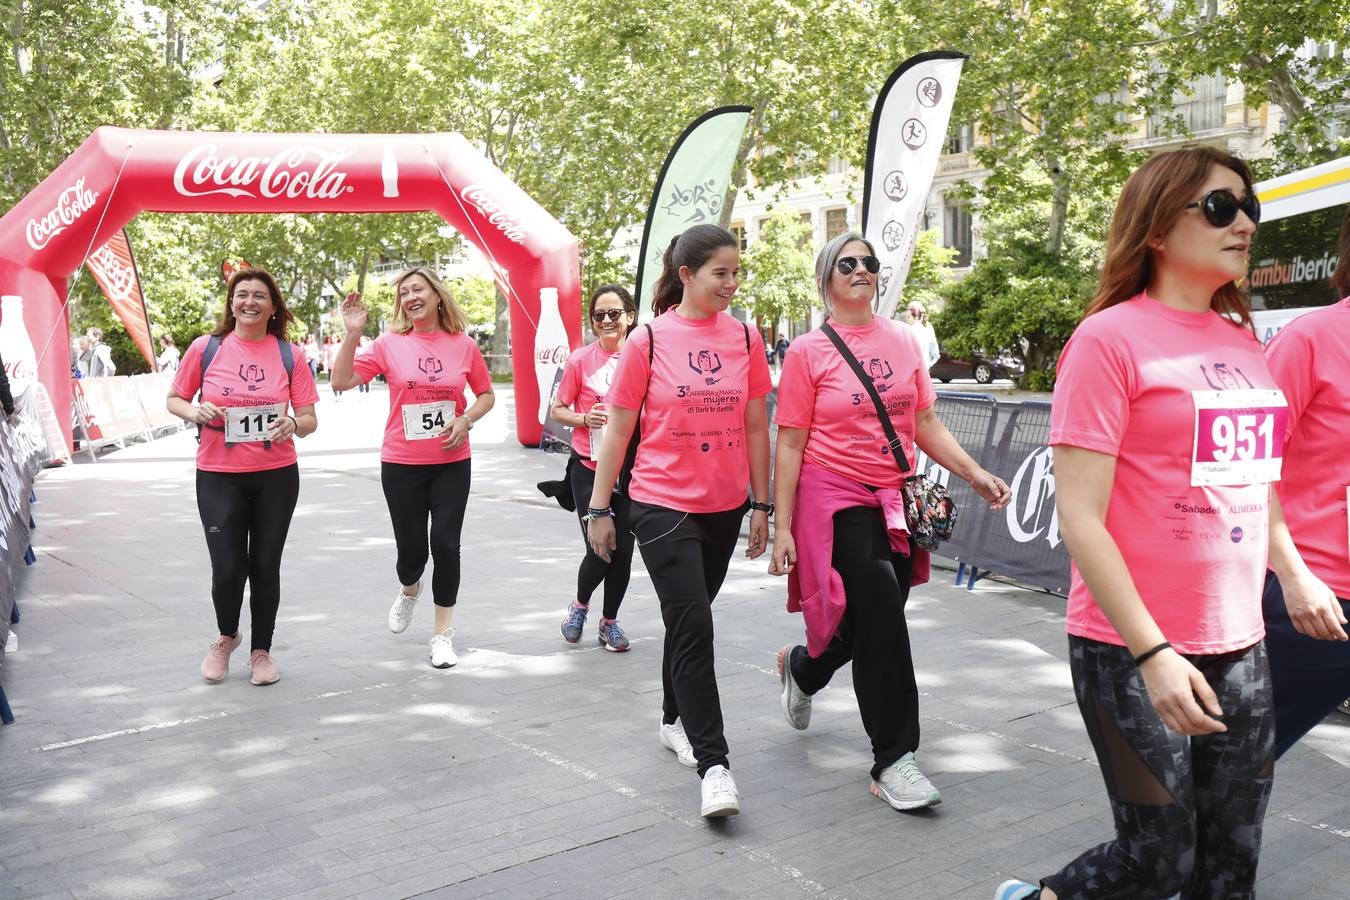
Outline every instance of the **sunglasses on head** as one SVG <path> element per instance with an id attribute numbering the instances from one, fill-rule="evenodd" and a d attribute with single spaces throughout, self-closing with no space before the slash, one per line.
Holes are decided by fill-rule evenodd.
<path id="1" fill-rule="evenodd" d="M 1245 213 L 1253 224 L 1258 224 L 1261 216 L 1260 202 L 1254 194 L 1250 194 L 1240 200 L 1228 189 L 1219 189 L 1208 192 L 1198 201 L 1186 205 L 1185 209 L 1196 208 L 1200 209 L 1208 223 L 1215 227 L 1229 227 L 1236 219 L 1239 211 Z"/>
<path id="2" fill-rule="evenodd" d="M 875 274 L 879 271 L 880 263 L 877 257 L 869 255 L 861 257 L 841 257 L 836 261 L 835 265 L 841 275 L 850 275 L 861 265 L 869 274 Z"/>
<path id="3" fill-rule="evenodd" d="M 597 310 L 592 312 L 591 317 L 594 322 L 599 323 L 603 322 L 607 317 L 610 322 L 617 322 L 626 314 L 626 310 L 620 309 L 610 309 L 608 310 Z"/>

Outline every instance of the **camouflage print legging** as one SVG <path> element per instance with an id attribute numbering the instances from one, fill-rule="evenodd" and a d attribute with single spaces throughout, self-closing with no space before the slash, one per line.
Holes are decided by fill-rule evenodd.
<path id="1" fill-rule="evenodd" d="M 1065 900 L 1135 900 L 1180 896 L 1189 900 L 1235 900 L 1253 897 L 1264 815 L 1272 784 L 1274 728 L 1268 667 L 1263 644 L 1227 654 L 1189 657 L 1215 691 L 1228 731 L 1190 739 L 1166 728 L 1149 699 L 1143 680 L 1127 648 L 1070 636 L 1071 670 L 1079 706 L 1100 764 L 1115 819 L 1116 839 L 1088 851 L 1042 883 Z"/>

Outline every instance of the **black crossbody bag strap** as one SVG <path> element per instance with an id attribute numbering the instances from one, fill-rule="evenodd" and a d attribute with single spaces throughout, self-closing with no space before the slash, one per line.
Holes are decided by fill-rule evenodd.
<path id="1" fill-rule="evenodd" d="M 904 453 L 902 442 L 895 430 L 888 414 L 871 378 L 864 372 L 860 363 L 830 324 L 826 321 L 819 328 L 831 341 L 862 384 L 876 409 L 881 426 L 888 441 L 889 446 L 902 474 L 908 474 L 911 470 L 911 466 Z"/>

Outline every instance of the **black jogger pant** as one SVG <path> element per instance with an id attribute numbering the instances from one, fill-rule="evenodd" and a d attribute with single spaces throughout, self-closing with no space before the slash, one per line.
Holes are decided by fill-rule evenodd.
<path id="1" fill-rule="evenodd" d="M 460 580 L 460 541 L 471 480 L 471 460 L 467 458 L 454 462 L 426 465 L 413 465 L 381 462 L 381 481 L 389 510 L 397 549 L 396 571 L 401 585 L 414 585 L 422 578 L 428 558 L 428 515 L 430 519 L 430 555 L 434 563 L 432 594 L 435 606 L 452 607 L 456 604 Z"/>
<path id="2" fill-rule="evenodd" d="M 1350 695 L 1350 643 L 1317 639 L 1297 632 L 1288 614 L 1282 589 L 1273 572 L 1267 572 L 1263 601 L 1266 629 L 1265 643 L 1269 659 L 1276 723 L 1276 757 L 1280 757 Z M 1350 615 L 1350 598 L 1337 598 L 1343 612 Z"/>
<path id="3" fill-rule="evenodd" d="M 1242 900 L 1253 897 L 1264 816 L 1274 778 L 1274 721 L 1266 653 L 1262 644 L 1226 654 L 1187 656 L 1217 695 L 1227 732 L 1191 737 L 1167 729 L 1151 702 L 1141 674 L 1127 648 L 1070 635 L 1070 667 L 1079 706 L 1101 768 L 1115 819 L 1116 839 L 1085 852 L 1058 873 L 1043 880 L 1059 897 L 1098 900 L 1145 900 L 1179 895 L 1185 900 Z"/>
<path id="4" fill-rule="evenodd" d="M 212 597 L 220 635 L 235 635 L 239 628 L 245 582 L 249 585 L 251 624 L 251 650 L 270 650 L 280 601 L 280 569 L 283 551 L 299 492 L 298 464 L 281 468 L 251 472 L 227 473 L 196 470 L 197 501 L 212 567 Z"/>
<path id="5" fill-rule="evenodd" d="M 632 501 L 632 522 L 638 546 L 660 603 L 665 630 L 663 661 L 663 722 L 671 725 L 678 717 L 692 746 L 701 776 L 715 765 L 729 766 L 714 661 L 714 632 L 711 605 L 724 580 L 749 501 L 725 512 L 698 514 Z"/>
<path id="6" fill-rule="evenodd" d="M 843 509 L 834 516 L 833 568 L 841 575 L 846 596 L 846 607 L 836 635 L 819 657 L 811 658 L 804 647 L 795 647 L 790 660 L 794 679 L 803 692 L 812 695 L 827 685 L 837 669 L 852 661 L 853 682 L 862 722 L 871 742 L 874 762 L 871 772 L 874 779 L 905 754 L 917 750 L 920 736 L 918 694 L 904 609 L 908 598 L 913 564 L 912 558 L 891 550 L 881 509 L 860 506 Z"/>
<path id="7" fill-rule="evenodd" d="M 630 580 L 634 541 L 631 527 L 630 500 L 621 491 L 612 493 L 610 502 L 613 510 L 617 544 L 608 563 L 591 551 L 584 517 L 589 507 L 593 490 L 595 473 L 578 458 L 573 458 L 570 481 L 586 553 L 578 569 L 577 601 L 587 605 L 597 587 L 604 583 L 603 617 L 609 619 L 616 618 Z"/>

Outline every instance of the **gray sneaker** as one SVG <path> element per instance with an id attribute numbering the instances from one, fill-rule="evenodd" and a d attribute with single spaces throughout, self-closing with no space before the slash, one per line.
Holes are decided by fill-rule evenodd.
<path id="1" fill-rule="evenodd" d="M 1350 715 L 1350 699 L 1342 701 L 1337 707 L 1338 711 L 1344 714 Z"/>
<path id="2" fill-rule="evenodd" d="M 781 686 L 780 705 L 786 721 L 796 730 L 805 730 L 809 725 L 812 706 L 812 696 L 802 693 L 791 673 L 790 659 L 795 646 L 790 644 L 780 649 L 777 656 L 777 663 Z"/>
<path id="3" fill-rule="evenodd" d="M 871 781 L 870 792 L 883 800 L 896 810 L 911 810 L 936 805 L 941 802 L 940 793 L 918 768 L 913 753 L 907 753 L 883 771 L 880 779 Z"/>

